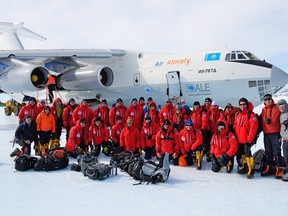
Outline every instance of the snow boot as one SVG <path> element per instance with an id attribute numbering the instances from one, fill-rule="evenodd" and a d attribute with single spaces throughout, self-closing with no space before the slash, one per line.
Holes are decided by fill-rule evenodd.
<path id="1" fill-rule="evenodd" d="M 246 157 L 248 167 L 247 178 L 250 179 L 254 178 L 254 158 L 252 157 Z"/>
<path id="2" fill-rule="evenodd" d="M 283 177 L 284 173 L 284 167 L 276 167 L 275 178 L 277 179 L 281 179 Z"/>
<path id="3" fill-rule="evenodd" d="M 20 149 L 16 148 L 16 150 L 15 148 L 13 152 L 11 152 L 10 157 L 19 156 L 21 155 L 22 151 Z"/>
<path id="4" fill-rule="evenodd" d="M 266 176 L 275 175 L 276 171 L 274 166 L 270 165 L 265 165 L 263 168 L 262 173 L 261 171 L 261 176 Z"/>
<path id="5" fill-rule="evenodd" d="M 234 163 L 234 159 L 233 157 L 231 160 L 230 159 L 227 165 L 226 168 L 227 173 L 231 173 L 233 171 Z"/>
<path id="6" fill-rule="evenodd" d="M 202 166 L 202 163 L 203 151 L 196 151 L 196 166 L 197 170 L 201 170 Z"/>
<path id="7" fill-rule="evenodd" d="M 242 157 L 238 163 L 238 173 L 241 174 L 246 174 L 248 172 L 248 168 L 247 161 L 245 155 L 240 156 Z"/>

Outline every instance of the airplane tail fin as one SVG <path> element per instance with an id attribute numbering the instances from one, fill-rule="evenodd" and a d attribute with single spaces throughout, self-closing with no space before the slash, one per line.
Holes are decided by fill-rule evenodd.
<path id="1" fill-rule="evenodd" d="M 33 39 L 40 40 L 45 40 L 47 39 L 38 34 L 28 29 L 23 26 L 25 24 L 22 22 L 15 23 L 5 22 L 0 22 L 0 49 L 3 50 L 23 50 L 24 48 L 18 36 L 19 35 L 28 37 Z"/>

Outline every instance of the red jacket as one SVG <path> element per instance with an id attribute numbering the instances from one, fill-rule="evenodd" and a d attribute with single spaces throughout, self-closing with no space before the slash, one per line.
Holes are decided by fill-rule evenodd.
<path id="1" fill-rule="evenodd" d="M 87 131 L 85 127 L 84 130 L 84 134 L 82 129 L 84 129 L 80 126 L 80 122 L 78 121 L 76 125 L 71 128 L 68 140 L 65 147 L 67 151 L 72 152 L 74 152 L 74 150 L 81 142 L 83 136 L 84 145 L 88 145 L 89 138 L 88 129 Z"/>
<path id="2" fill-rule="evenodd" d="M 20 113 L 19 111 L 18 119 L 19 123 L 25 120 L 26 116 L 31 116 L 31 117 L 35 122 L 38 115 L 43 109 L 37 106 L 36 102 L 33 107 L 29 102 L 28 104 L 21 108 Z"/>
<path id="3" fill-rule="evenodd" d="M 113 142 L 115 143 L 119 143 L 120 141 L 120 136 L 121 132 L 124 128 L 124 126 L 122 122 L 121 123 L 117 122 L 116 124 L 112 126 L 111 131 L 111 137 Z"/>
<path id="4" fill-rule="evenodd" d="M 98 145 L 102 144 L 103 141 L 107 142 L 109 138 L 109 131 L 106 125 L 104 125 L 101 121 L 99 125 L 100 126 L 96 126 L 96 124 L 92 124 L 89 129 L 89 142 L 93 142 L 94 145 Z"/>
<path id="5" fill-rule="evenodd" d="M 159 125 L 156 123 L 151 121 L 150 125 L 147 125 L 145 121 L 144 124 L 141 130 L 141 145 L 142 149 L 145 149 L 147 147 L 151 148 L 155 147 L 156 143 L 156 135 L 160 129 Z"/>
<path id="6" fill-rule="evenodd" d="M 191 128 L 191 130 L 189 131 L 185 128 L 179 132 L 179 141 L 180 147 L 182 154 L 186 155 L 188 151 L 189 153 L 189 150 L 195 151 L 197 148 L 198 147 L 202 145 L 203 141 L 203 137 L 201 132 L 197 129 Z"/>
<path id="7" fill-rule="evenodd" d="M 125 115 L 125 121 L 127 121 L 127 118 L 130 117 L 133 119 L 133 123 L 136 128 L 140 131 L 142 127 L 143 123 L 143 108 L 141 108 L 141 107 L 137 105 L 136 107 L 131 103 L 130 102 L 130 107 L 126 110 Z"/>
<path id="8" fill-rule="evenodd" d="M 131 152 L 129 151 L 135 152 L 136 148 L 140 149 L 140 133 L 138 129 L 136 127 L 132 126 L 130 128 L 126 127 L 122 130 L 120 137 L 120 147 L 124 147 L 124 150 L 127 152 Z"/>
<path id="9" fill-rule="evenodd" d="M 71 127 L 75 126 L 76 125 L 73 120 L 73 112 L 78 105 L 76 104 L 72 107 L 68 102 L 67 104 L 63 111 L 63 126 L 64 128 Z"/>
<path id="10" fill-rule="evenodd" d="M 236 111 L 235 107 L 231 107 L 233 108 L 229 110 L 230 109 L 225 109 L 223 113 L 223 115 L 221 115 L 218 121 L 222 121 L 227 123 L 227 124 L 232 126 L 232 127 L 234 126 Z"/>
<path id="11" fill-rule="evenodd" d="M 178 129 L 173 129 L 172 125 L 171 127 L 170 125 L 166 132 L 162 129 L 157 133 L 156 138 L 156 153 L 164 154 L 165 153 L 172 154 L 176 153 L 176 157 L 177 156 L 179 148 L 179 134 L 177 130 Z"/>
<path id="12" fill-rule="evenodd" d="M 125 121 L 125 115 L 126 107 L 124 106 L 118 106 L 118 104 L 115 105 L 115 106 L 110 109 L 109 114 L 109 123 L 111 127 L 115 124 L 116 120 L 115 122 L 117 116 L 120 116 L 121 117 L 123 122 Z"/>
<path id="13" fill-rule="evenodd" d="M 61 103 L 61 107 L 58 107 L 59 111 L 57 114 L 57 104 L 56 106 L 57 102 L 55 101 L 60 100 L 61 100 L 60 98 L 56 98 L 53 102 L 53 104 L 51 108 L 51 112 L 53 115 L 55 119 L 55 122 L 60 121 L 62 122 L 63 115 L 63 111 L 65 107 L 65 105 Z"/>
<path id="14" fill-rule="evenodd" d="M 149 109 L 145 114 L 144 119 L 146 116 L 150 116 L 153 123 L 154 122 L 158 124 L 159 124 L 159 111 L 156 110 L 158 109 L 153 109 L 149 108 Z"/>
<path id="15" fill-rule="evenodd" d="M 182 113 L 177 115 L 176 113 L 174 114 L 172 119 L 172 123 L 177 125 L 178 132 L 179 131 L 180 131 L 184 128 L 185 122 L 188 118 L 189 118 L 187 114 L 182 112 Z"/>
<path id="16" fill-rule="evenodd" d="M 93 118 L 100 117 L 103 121 L 106 126 L 109 126 L 109 108 L 107 107 L 102 107 L 102 104 L 100 104 L 99 107 L 94 110 L 93 114 Z"/>
<path id="17" fill-rule="evenodd" d="M 210 153 L 215 155 L 216 159 L 217 158 L 225 153 L 230 157 L 235 155 L 238 149 L 238 142 L 236 137 L 233 132 L 228 132 L 228 125 L 226 122 L 226 126 L 224 130 L 223 129 L 219 135 L 217 132 L 213 134 L 210 145 Z"/>
<path id="18" fill-rule="evenodd" d="M 249 101 L 248 109 L 244 109 L 243 111 L 239 110 L 235 117 L 234 130 L 235 128 L 235 134 L 238 140 L 239 144 L 244 144 L 247 142 L 251 144 L 257 132 L 258 128 L 258 119 L 255 113 L 252 112 L 253 108 L 254 108 L 252 103 L 250 102 Z M 250 118 L 248 118 L 248 111 L 250 114 Z"/>
<path id="19" fill-rule="evenodd" d="M 197 128 L 195 129 L 210 130 L 209 117 L 209 116 L 206 111 L 205 112 L 201 106 L 198 110 L 193 110 L 190 115 L 190 118 L 193 124 L 193 127 Z"/>
<path id="20" fill-rule="evenodd" d="M 220 117 L 221 116 L 223 115 L 223 111 L 218 108 L 220 107 L 213 107 L 213 105 L 210 109 L 211 112 L 210 113 L 209 120 L 210 118 L 210 129 L 212 134 L 214 134 L 216 132 L 217 128 L 217 124 Z"/>
<path id="21" fill-rule="evenodd" d="M 164 120 L 169 120 L 171 123 L 173 119 L 173 115 L 175 114 L 175 110 L 174 106 L 170 103 L 171 104 L 165 104 L 165 106 L 160 110 L 159 115 L 160 125 L 162 125 Z"/>
<path id="22" fill-rule="evenodd" d="M 279 133 L 280 131 L 280 112 L 273 100 L 272 99 L 272 103 L 270 106 L 266 105 L 262 108 L 261 116 L 262 118 L 262 128 L 263 132 L 268 134 L 271 133 Z M 265 119 L 269 118 L 270 120 L 270 124 L 266 124 L 266 123 Z"/>
<path id="23" fill-rule="evenodd" d="M 87 105 L 88 106 L 84 106 L 81 102 L 80 106 L 76 107 L 73 113 L 73 119 L 74 123 L 75 123 L 81 119 L 81 118 L 85 118 L 86 120 L 86 124 L 85 128 L 86 128 L 88 132 L 90 126 L 92 122 L 93 116 L 93 112 L 91 108 Z"/>

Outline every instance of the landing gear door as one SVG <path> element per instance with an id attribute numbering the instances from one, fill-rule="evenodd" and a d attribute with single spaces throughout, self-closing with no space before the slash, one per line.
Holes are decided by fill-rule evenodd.
<path id="1" fill-rule="evenodd" d="M 166 74 L 167 82 L 167 93 L 168 97 L 172 98 L 176 98 L 182 96 L 181 88 L 180 83 L 180 72 L 176 71 L 171 71 L 173 72 L 169 72 Z"/>

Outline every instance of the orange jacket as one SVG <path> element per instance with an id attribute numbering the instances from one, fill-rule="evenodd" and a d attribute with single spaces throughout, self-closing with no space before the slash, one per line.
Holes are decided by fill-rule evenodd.
<path id="1" fill-rule="evenodd" d="M 56 84 L 55 78 L 51 75 L 49 75 L 48 78 L 46 85 L 47 86 L 49 86 L 51 84 Z"/>
<path id="2" fill-rule="evenodd" d="M 132 126 L 130 128 L 126 127 L 122 130 L 120 137 L 120 147 L 124 147 L 124 150 L 127 152 L 131 152 L 129 151 L 135 152 L 136 148 L 140 149 L 140 133 L 138 129 L 136 127 Z"/>
<path id="3" fill-rule="evenodd" d="M 235 128 L 235 134 L 238 140 L 239 144 L 244 144 L 247 142 L 251 144 L 257 132 L 258 128 L 258 119 L 255 113 L 252 112 L 253 108 L 254 108 L 251 102 L 249 102 L 248 109 L 244 109 L 243 111 L 239 110 L 235 117 L 234 130 Z M 248 112 L 250 112 L 250 118 L 248 118 Z"/>
<path id="4" fill-rule="evenodd" d="M 99 125 L 100 126 L 96 126 L 96 124 L 92 124 L 89 129 L 89 142 L 93 142 L 94 145 L 99 145 L 103 143 L 104 141 L 107 142 L 109 138 L 109 131 L 106 125 L 104 125 L 101 121 Z"/>
<path id="5" fill-rule="evenodd" d="M 262 109 L 261 115 L 262 119 L 262 129 L 264 133 L 279 133 L 280 131 L 280 114 L 281 114 L 273 100 L 272 99 L 272 104 L 269 106 L 265 105 Z M 270 120 L 270 124 L 267 124 L 265 120 L 267 119 L 268 117 Z"/>
<path id="6" fill-rule="evenodd" d="M 179 132 L 179 141 L 180 147 L 182 154 L 186 155 L 188 151 L 189 153 L 189 150 L 195 151 L 203 142 L 203 137 L 201 132 L 197 129 L 191 128 L 191 130 L 189 131 L 185 128 Z"/>
<path id="7" fill-rule="evenodd" d="M 236 136 L 235 137 L 234 133 L 230 132 L 227 133 L 228 129 L 227 128 L 227 123 L 226 126 L 224 130 L 222 130 L 220 134 L 217 134 L 217 132 L 213 134 L 210 145 L 210 153 L 215 155 L 216 159 L 217 158 L 225 153 L 230 157 L 235 155 L 238 149 L 238 142 Z"/>
<path id="8" fill-rule="evenodd" d="M 156 135 L 160 129 L 159 125 L 156 123 L 151 121 L 150 125 L 147 125 L 145 121 L 144 124 L 141 130 L 141 145 L 142 149 L 145 149 L 147 147 L 151 148 L 155 147 L 156 143 Z"/>
<path id="9" fill-rule="evenodd" d="M 37 116 L 36 122 L 37 126 L 37 131 L 52 131 L 52 133 L 55 133 L 56 127 L 56 125 L 54 117 L 51 112 L 47 115 L 44 110 Z"/>
<path id="10" fill-rule="evenodd" d="M 179 132 L 170 125 L 167 130 L 168 131 L 165 131 L 162 129 L 157 133 L 156 138 L 156 153 L 164 154 L 165 153 L 172 154 L 176 153 L 176 156 L 178 156 L 179 146 Z"/>

